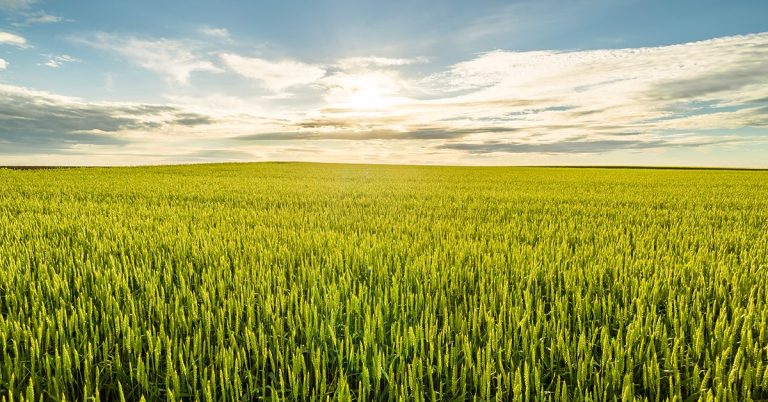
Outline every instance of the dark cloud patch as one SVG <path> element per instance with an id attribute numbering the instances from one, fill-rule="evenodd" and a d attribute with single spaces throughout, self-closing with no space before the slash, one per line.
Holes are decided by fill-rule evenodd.
<path id="1" fill-rule="evenodd" d="M 19 136 L 9 139 L 3 138 L 3 129 L 0 128 L 0 155 L 21 155 L 33 153 L 40 154 L 64 154 L 74 147 L 80 145 L 103 146 L 121 146 L 129 143 L 121 138 L 101 134 L 79 133 L 72 133 L 65 135 L 58 136 L 48 135 L 41 135 Z"/>
<path id="2" fill-rule="evenodd" d="M 179 113 L 175 115 L 176 118 L 173 122 L 174 124 L 186 126 L 190 126 L 209 125 L 215 123 L 215 120 L 214 120 L 208 116 L 194 113 Z"/>
<path id="3" fill-rule="evenodd" d="M 404 119 L 400 116 L 376 116 L 375 118 L 365 117 L 359 117 L 355 118 L 351 117 L 343 118 L 320 118 L 304 120 L 295 124 L 297 127 L 305 129 L 356 129 L 361 130 L 373 128 L 375 125 L 394 124 L 404 123 Z"/>
<path id="4" fill-rule="evenodd" d="M 573 106 L 565 105 L 558 105 L 560 106 L 555 106 L 540 108 L 526 109 L 519 111 L 511 112 L 506 115 L 508 116 L 526 116 L 546 112 L 561 112 L 571 110 L 575 108 Z"/>
<path id="5" fill-rule="evenodd" d="M 675 80 L 668 80 L 660 82 L 650 88 L 646 94 L 647 99 L 659 101 L 685 101 L 708 97 L 716 97 L 723 92 L 740 90 L 746 87 L 754 85 L 765 85 L 768 80 L 768 51 L 763 51 L 753 60 L 721 71 L 711 72 L 690 78 Z"/>
<path id="6" fill-rule="evenodd" d="M 0 86 L 0 154 L 47 153 L 56 153 L 81 145 L 108 146 L 118 146 L 127 144 L 128 140 L 119 136 L 118 132 L 124 130 L 156 130 L 169 124 L 192 126 L 212 123 L 211 119 L 203 115 L 185 112 L 175 107 L 162 105 L 94 104 L 25 90 L 18 88 Z"/>
<path id="7" fill-rule="evenodd" d="M 457 139 L 473 134 L 504 133 L 521 131 L 517 128 L 503 127 L 486 127 L 461 129 L 443 128 L 434 128 L 430 127 L 401 131 L 382 129 L 356 132 L 352 131 L 306 132 L 280 132 L 256 134 L 237 137 L 233 138 L 240 141 L 280 141 L 303 140 L 426 140 Z"/>
<path id="8" fill-rule="evenodd" d="M 568 105 L 561 105 L 546 107 L 521 109 L 516 105 L 503 105 L 508 106 L 512 109 L 517 109 L 510 112 L 502 113 L 496 116 L 459 116 L 440 119 L 439 121 L 449 122 L 454 121 L 467 121 L 491 123 L 503 123 L 512 124 L 515 122 L 525 121 L 533 116 L 544 113 L 555 113 L 571 111 L 575 107 Z M 479 105 L 487 105 L 493 107 L 497 106 L 493 103 L 476 103 Z"/>
<path id="9" fill-rule="evenodd" d="M 278 132 L 254 134 L 233 137 L 234 140 L 241 141 L 280 141 L 301 140 L 318 139 L 313 136 L 313 133 L 293 132 L 289 132 Z"/>
<path id="10" fill-rule="evenodd" d="M 608 132 L 602 133 L 600 134 L 611 136 L 623 137 L 627 137 L 636 136 L 644 134 L 643 132 L 639 131 L 616 131 L 614 132 Z"/>
<path id="11" fill-rule="evenodd" d="M 579 110 L 574 110 L 569 112 L 569 115 L 575 117 L 580 117 L 598 114 L 606 112 L 609 109 L 581 109 Z"/>
<path id="12" fill-rule="evenodd" d="M 655 148 L 686 147 L 695 147 L 725 143 L 732 140 L 717 140 L 677 143 L 660 140 L 645 141 L 635 140 L 598 140 L 584 141 L 571 139 L 557 142 L 543 143 L 505 142 L 463 143 L 451 143 L 438 146 L 437 149 L 448 149 L 465 151 L 472 154 L 505 153 L 532 153 L 565 154 L 603 153 L 617 150 L 638 150 Z"/>
<path id="13" fill-rule="evenodd" d="M 642 131 L 633 130 L 631 125 L 596 124 L 590 124 L 586 123 L 582 124 L 576 124 L 541 124 L 526 128 L 525 130 L 528 134 L 533 135 L 550 134 L 554 132 L 564 132 L 568 133 L 588 131 L 594 133 L 598 133 L 602 135 L 613 135 L 618 134 L 622 135 L 637 134 L 642 134 Z"/>
<path id="14" fill-rule="evenodd" d="M 617 79 L 612 79 L 599 82 L 593 83 L 586 85 L 582 85 L 574 87 L 574 92 L 586 92 L 593 89 L 600 87 L 609 85 L 628 80 L 630 78 L 615 78 Z"/>
<path id="15" fill-rule="evenodd" d="M 759 104 L 768 104 L 768 97 L 764 97 L 762 98 L 754 99 L 749 101 L 750 103 Z"/>
<path id="16" fill-rule="evenodd" d="M 761 106 L 763 107 L 753 108 L 746 111 L 747 115 L 745 119 L 745 125 L 757 127 L 764 127 L 768 126 L 768 106 Z"/>

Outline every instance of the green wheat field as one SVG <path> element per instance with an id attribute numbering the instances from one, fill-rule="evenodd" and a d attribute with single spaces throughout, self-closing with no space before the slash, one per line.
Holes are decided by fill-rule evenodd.
<path id="1" fill-rule="evenodd" d="M 492 168 L 260 163 L 160 167 L 0 170 L 0 400 L 135 401 L 139 400 L 242 401 L 256 400 L 539 401 L 768 401 L 768 171 L 561 168 Z"/>

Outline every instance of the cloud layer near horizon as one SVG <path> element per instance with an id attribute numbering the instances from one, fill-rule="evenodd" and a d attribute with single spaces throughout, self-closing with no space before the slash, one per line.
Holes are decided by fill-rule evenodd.
<path id="1" fill-rule="evenodd" d="M 168 104 L 104 103 L 94 102 L 0 84 L 0 155 L 125 155 L 120 161 L 152 162 L 177 161 L 292 159 L 442 163 L 483 163 L 491 155 L 501 164 L 505 155 L 572 155 L 641 152 L 686 148 L 722 147 L 768 143 L 768 33 L 729 37 L 662 47 L 571 51 L 491 51 L 435 72 L 419 73 L 420 66 L 430 63 L 428 58 L 389 58 L 366 55 L 319 62 L 266 57 L 219 49 L 206 42 L 98 34 L 73 40 L 113 54 L 166 79 L 171 87 L 193 87 L 199 74 L 232 74 L 255 88 L 253 95 L 219 93 L 192 97 L 167 93 Z M 202 34 L 231 42 L 227 30 L 204 26 Z M 19 46 L 19 40 L 10 36 L 6 43 Z"/>

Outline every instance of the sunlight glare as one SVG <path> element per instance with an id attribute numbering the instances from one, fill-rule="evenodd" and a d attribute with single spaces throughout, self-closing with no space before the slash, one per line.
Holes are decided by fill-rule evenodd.
<path id="1" fill-rule="evenodd" d="M 334 85 L 329 92 L 329 102 L 337 105 L 343 107 L 355 109 L 368 110 L 385 108 L 399 103 L 402 98 L 396 96 L 399 86 L 395 78 L 385 74 L 379 73 L 366 73 L 362 74 L 346 75 L 335 77 Z"/>

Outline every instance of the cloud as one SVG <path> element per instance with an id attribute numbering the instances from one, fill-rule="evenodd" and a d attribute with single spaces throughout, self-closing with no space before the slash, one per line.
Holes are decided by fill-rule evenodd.
<path id="1" fill-rule="evenodd" d="M 542 0 L 538 1 L 527 1 L 505 2 L 493 9 L 489 14 L 481 15 L 473 19 L 467 24 L 451 32 L 444 40 L 448 40 L 462 44 L 475 41 L 491 39 L 495 37 L 512 38 L 516 37 L 535 36 L 541 33 L 550 31 L 570 20 L 577 19 L 579 15 L 591 12 L 589 5 L 595 5 L 591 2 L 566 2 Z"/>
<path id="2" fill-rule="evenodd" d="M 753 60 L 742 60 L 740 64 L 732 65 L 722 71 L 707 71 L 693 77 L 675 80 L 664 81 L 654 84 L 646 94 L 650 99 L 658 101 L 667 101 L 682 100 L 686 101 L 715 98 L 719 95 L 731 91 L 740 91 L 746 87 L 755 86 L 759 91 L 764 84 L 760 80 L 768 80 L 768 60 L 757 58 Z M 757 57 L 767 56 L 767 52 Z"/>
<path id="3" fill-rule="evenodd" d="M 27 43 L 26 39 L 18 35 L 7 32 L 0 31 L 0 44 L 8 44 L 13 45 L 19 47 L 27 47 Z"/>
<path id="4" fill-rule="evenodd" d="M 420 59 L 367 56 L 340 59 L 320 65 L 303 61 L 248 57 L 207 47 L 205 43 L 170 39 L 143 39 L 105 34 L 95 35 L 80 41 L 109 51 L 176 82 L 188 82 L 193 73 L 228 71 L 255 81 L 266 91 L 228 92 L 224 86 L 214 92 L 193 88 L 163 96 L 172 106 L 92 103 L 41 93 L 22 95 L 5 87 L 0 93 L 0 150 L 25 144 L 27 152 L 35 141 L 65 152 L 83 144 L 116 149 L 157 146 L 152 155 L 173 154 L 174 161 L 231 158 L 256 159 L 314 158 L 318 160 L 381 161 L 464 163 L 468 161 L 544 161 L 597 161 L 595 155 L 622 162 L 617 155 L 645 155 L 647 159 L 671 149 L 668 158 L 683 154 L 724 155 L 734 147 L 755 154 L 768 147 L 768 32 L 659 47 L 560 51 L 546 50 L 520 52 L 499 50 L 478 54 L 435 72 L 418 74 Z"/>
<path id="5" fill-rule="evenodd" d="M 448 72 L 436 74 L 430 77 L 439 88 L 446 92 L 472 89 L 478 97 L 500 97 L 504 91 L 514 90 L 516 94 L 527 94 L 531 99 L 546 94 L 557 94 L 559 98 L 568 97 L 577 101 L 585 96 L 609 94 L 626 101 L 637 95 L 652 94 L 660 88 L 677 88 L 675 96 L 689 100 L 694 97 L 685 93 L 685 89 L 696 83 L 710 87 L 715 83 L 730 85 L 732 80 L 738 80 L 738 88 L 749 83 L 759 83 L 758 77 L 768 75 L 763 68 L 768 64 L 763 57 L 768 52 L 768 34 L 731 37 L 664 47 L 576 51 L 545 51 L 513 52 L 497 50 L 480 55 L 474 59 L 456 64 Z M 705 90 L 719 92 L 727 88 L 699 88 Z M 662 96 L 655 96 L 653 100 L 660 100 Z M 749 76 L 757 71 L 759 76 Z"/>
<path id="6" fill-rule="evenodd" d="M 228 53 L 224 53 L 219 56 L 226 66 L 236 73 L 247 78 L 259 81 L 264 88 L 272 92 L 279 92 L 283 90 L 294 86 L 312 84 L 324 76 L 326 72 L 324 68 L 314 65 L 291 60 L 270 61 L 265 59 L 244 57 L 236 54 Z"/>
<path id="7" fill-rule="evenodd" d="M 25 13 L 26 17 L 25 22 L 27 24 L 42 24 L 57 23 L 63 21 L 62 17 L 49 14 L 42 10 L 30 13 Z"/>
<path id="8" fill-rule="evenodd" d="M 541 51 L 515 52 L 496 50 L 456 64 L 446 71 L 427 76 L 421 83 L 433 99 L 420 104 L 421 111 L 426 104 L 446 106 L 442 111 L 428 111 L 436 119 L 472 124 L 484 121 L 492 121 L 518 128 L 529 136 L 550 138 L 551 145 L 526 144 L 490 137 L 483 143 L 450 147 L 470 151 L 497 149 L 501 153 L 535 152 L 540 149 L 566 152 L 570 145 L 576 154 L 585 150 L 606 151 L 612 148 L 627 149 L 632 142 L 600 141 L 595 143 L 570 141 L 575 135 L 597 138 L 619 132 L 662 136 L 670 132 L 757 127 L 763 124 L 759 109 L 751 101 L 768 97 L 768 33 L 729 37 L 663 47 L 574 51 Z M 528 106 L 514 106 L 515 99 L 527 99 Z M 663 140 L 657 143 L 637 143 L 634 150 L 644 144 L 665 145 Z"/>
<path id="9" fill-rule="evenodd" d="M 66 97 L 19 87 L 0 84 L 0 154 L 28 153 L 65 152 L 77 147 L 89 145 L 119 147 L 137 140 L 127 133 L 163 135 L 189 127 L 209 124 L 213 121 L 210 117 L 187 111 L 172 106 L 162 105 L 119 103 L 88 103 L 76 98 Z"/>
<path id="10" fill-rule="evenodd" d="M 429 60 L 425 57 L 411 58 L 392 58 L 372 56 L 366 56 L 364 57 L 350 57 L 339 60 L 336 64 L 338 68 L 346 70 L 350 69 L 371 68 L 377 68 L 398 67 L 412 64 L 425 63 Z"/>
<path id="11" fill-rule="evenodd" d="M 229 31 L 225 28 L 214 28 L 207 26 L 202 26 L 199 30 L 200 33 L 207 36 L 228 41 L 230 40 L 230 36 Z"/>
<path id="12" fill-rule="evenodd" d="M 459 150 L 477 154 L 500 153 L 535 153 L 558 154 L 587 153 L 595 154 L 619 150 L 638 150 L 658 148 L 689 147 L 697 147 L 735 142 L 739 140 L 729 139 L 711 139 L 703 140 L 682 142 L 678 141 L 652 140 L 568 140 L 546 143 L 506 142 L 498 142 L 492 141 L 476 143 L 448 143 L 437 147 L 441 149 Z"/>
<path id="13" fill-rule="evenodd" d="M 8 64 L 9 63 L 5 60 L 1 58 L 0 59 L 0 70 L 3 70 L 7 68 Z"/>
<path id="14" fill-rule="evenodd" d="M 23 10 L 29 8 L 33 4 L 37 2 L 37 0 L 0 0 L 0 10 L 8 10 L 12 11 L 17 10 Z"/>
<path id="15" fill-rule="evenodd" d="M 63 21 L 62 17 L 57 16 L 46 13 L 44 10 L 30 11 L 31 6 L 39 2 L 37 1 L 38 0 L 0 0 L 0 11 L 8 12 L 11 16 L 9 20 L 14 21 L 10 24 L 16 27 L 35 24 L 40 24 L 57 23 Z"/>
<path id="16" fill-rule="evenodd" d="M 492 127 L 471 129 L 448 129 L 440 127 L 420 127 L 402 131 L 387 129 L 374 129 L 361 131 L 355 130 L 308 131 L 264 133 L 241 136 L 233 138 L 239 141 L 282 141 L 305 140 L 430 140 L 457 139 L 472 134 L 516 131 L 504 128 L 498 129 Z"/>
<path id="17" fill-rule="evenodd" d="M 334 64 L 331 72 L 316 82 L 322 86 L 324 106 L 302 118 L 294 119 L 275 130 L 237 136 L 232 139 L 247 143 L 277 143 L 289 141 L 400 141 L 429 143 L 435 153 L 452 151 L 469 155 L 538 154 L 599 154 L 617 151 L 644 153 L 668 149 L 699 149 L 758 142 L 768 143 L 766 136 L 745 134 L 741 129 L 767 127 L 768 71 L 768 34 L 757 34 L 652 48 L 573 51 L 487 52 L 421 79 L 406 78 L 398 71 L 384 67 L 407 63 L 366 57 L 345 59 Z"/>
<path id="18" fill-rule="evenodd" d="M 99 49 L 110 51 L 127 59 L 138 66 L 157 73 L 165 77 L 172 82 L 180 84 L 187 84 L 193 72 L 208 72 L 217 73 L 223 71 L 204 56 L 195 44 L 183 41 L 166 39 L 141 39 L 131 36 L 124 37 L 105 33 L 100 33 L 91 37 L 74 39 L 77 41 Z"/>
<path id="19" fill-rule="evenodd" d="M 81 62 L 81 60 L 77 59 L 65 54 L 61 55 L 44 55 L 47 60 L 42 65 L 53 68 L 57 68 L 61 66 L 66 63 Z"/>
<path id="20" fill-rule="evenodd" d="M 335 107 L 344 107 L 354 104 L 367 109 L 390 105 L 403 99 L 392 95 L 404 87 L 404 83 L 392 68 L 427 61 L 423 58 L 390 58 L 371 56 L 345 58 L 327 65 L 310 64 L 294 60 L 272 60 L 263 58 L 247 57 L 232 53 L 221 53 L 219 56 L 223 64 L 236 74 L 259 82 L 261 86 L 274 94 L 262 97 L 262 99 L 281 100 L 295 97 L 295 93 L 284 92 L 289 88 L 300 91 L 322 89 L 324 100 Z"/>
<path id="21" fill-rule="evenodd" d="M 183 112 L 176 114 L 173 123 L 179 125 L 188 126 L 209 125 L 214 123 L 216 121 L 212 117 L 195 113 Z"/>

